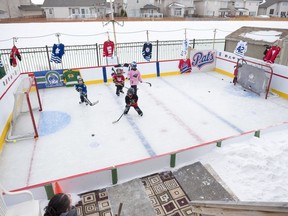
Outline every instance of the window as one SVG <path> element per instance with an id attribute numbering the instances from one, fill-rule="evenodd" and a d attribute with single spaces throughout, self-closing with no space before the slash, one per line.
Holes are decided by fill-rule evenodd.
<path id="1" fill-rule="evenodd" d="M 269 15 L 273 15 L 274 13 L 274 9 L 270 9 L 269 14 Z"/>
<path id="2" fill-rule="evenodd" d="M 49 14 L 53 14 L 53 9 L 51 7 L 49 10 Z"/>
<path id="3" fill-rule="evenodd" d="M 79 14 L 79 9 L 77 8 L 72 8 L 71 11 L 72 14 Z"/>
<path id="4" fill-rule="evenodd" d="M 180 8 L 176 8 L 174 12 L 174 15 L 177 16 L 182 16 L 182 9 Z"/>

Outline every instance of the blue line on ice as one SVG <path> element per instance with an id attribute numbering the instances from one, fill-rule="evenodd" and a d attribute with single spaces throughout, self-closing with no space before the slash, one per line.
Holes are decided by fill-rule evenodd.
<path id="1" fill-rule="evenodd" d="M 137 125 L 134 121 L 132 117 L 128 115 L 127 114 L 126 118 L 128 121 L 130 125 L 136 134 L 150 156 L 155 156 L 156 154 L 149 143 L 144 135 Z M 124 109 L 124 108 L 120 102 L 120 100 L 115 100 L 117 104 L 118 104 L 120 108 Z M 113 95 L 115 94 L 113 90 L 113 93 L 112 90 L 107 86 L 111 94 L 112 92 Z M 130 110 L 130 112 L 135 110 L 132 108 L 134 110 Z M 117 99 L 119 99 L 118 97 Z M 124 101 L 124 98 L 123 99 Z"/>

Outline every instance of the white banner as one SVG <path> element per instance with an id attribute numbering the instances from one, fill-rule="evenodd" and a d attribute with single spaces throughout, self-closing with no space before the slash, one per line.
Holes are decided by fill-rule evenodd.
<path id="1" fill-rule="evenodd" d="M 206 72 L 213 71 L 215 67 L 216 63 L 216 50 L 196 50 L 192 49 L 190 53 L 190 56 L 192 68 L 192 73 L 195 72 Z"/>

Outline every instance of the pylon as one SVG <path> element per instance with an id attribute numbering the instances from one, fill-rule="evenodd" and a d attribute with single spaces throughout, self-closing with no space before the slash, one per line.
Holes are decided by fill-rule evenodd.
<path id="1" fill-rule="evenodd" d="M 58 182 L 55 182 L 54 187 L 54 194 L 64 193 L 63 192 L 63 191 L 61 187 Z"/>

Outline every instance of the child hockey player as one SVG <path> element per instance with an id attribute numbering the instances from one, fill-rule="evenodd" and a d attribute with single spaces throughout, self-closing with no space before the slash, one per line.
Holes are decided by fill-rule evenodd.
<path id="1" fill-rule="evenodd" d="M 85 102 L 86 102 L 86 105 L 88 105 L 88 103 L 86 99 L 85 101 L 85 97 L 87 100 L 87 88 L 86 86 L 83 79 L 80 76 L 77 81 L 78 82 L 75 86 L 76 92 L 77 90 L 80 94 L 80 100 L 79 104 L 81 104 Z"/>
<path id="2" fill-rule="evenodd" d="M 134 89 L 133 88 L 129 88 L 127 92 L 127 94 L 125 98 L 125 102 L 126 104 L 124 112 L 124 115 L 128 114 L 129 110 L 131 106 L 135 109 L 140 116 L 143 116 L 143 113 L 139 107 L 137 101 L 138 103 L 138 97 L 135 93 Z"/>
<path id="3" fill-rule="evenodd" d="M 134 92 L 136 96 L 137 94 L 137 86 L 139 83 L 140 81 L 142 84 L 142 79 L 141 74 L 139 70 L 137 70 L 137 64 L 134 60 L 131 64 L 131 68 L 128 72 L 127 77 L 128 81 L 129 79 L 130 81 L 131 88 L 133 88 L 135 92 Z"/>
<path id="4" fill-rule="evenodd" d="M 116 72 L 114 73 L 112 73 L 113 82 L 115 83 L 116 89 L 116 95 L 119 96 L 120 94 L 121 93 L 119 92 L 124 93 L 123 90 L 125 79 L 124 75 L 123 74 L 123 69 L 121 68 L 116 68 Z"/>

